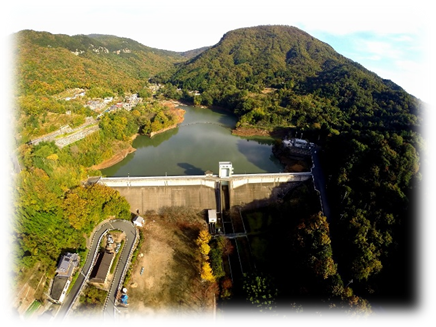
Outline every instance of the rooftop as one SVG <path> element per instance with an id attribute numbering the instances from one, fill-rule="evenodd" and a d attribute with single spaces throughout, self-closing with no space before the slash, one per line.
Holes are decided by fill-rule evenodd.
<path id="1" fill-rule="evenodd" d="M 90 281 L 92 282 L 101 283 L 105 283 L 108 273 L 112 263 L 114 257 L 114 253 L 104 252 L 100 253 L 96 263 L 92 272 Z"/>
<path id="2" fill-rule="evenodd" d="M 68 280 L 67 278 L 63 278 L 56 276 L 53 281 L 52 287 L 51 290 L 50 295 L 52 299 L 57 301 L 61 301 L 61 297 Z"/>
<path id="3" fill-rule="evenodd" d="M 67 252 L 66 254 L 62 255 L 62 256 L 56 271 L 57 275 L 61 277 L 69 277 L 71 276 L 74 269 L 78 264 L 78 254 L 74 253 Z"/>

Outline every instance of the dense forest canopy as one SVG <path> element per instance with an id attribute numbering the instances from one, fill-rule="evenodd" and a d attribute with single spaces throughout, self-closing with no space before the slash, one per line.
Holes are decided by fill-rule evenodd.
<path id="1" fill-rule="evenodd" d="M 16 34 L 16 98 L 14 112 L 16 122 L 15 145 L 23 170 L 17 175 L 14 232 L 17 246 L 15 271 L 18 276 L 22 266 L 31 267 L 38 261 L 44 261 L 48 270 L 62 248 L 83 248 L 83 234 L 108 215 L 126 216 L 127 204 L 116 194 L 104 189 L 96 197 L 95 190 L 80 186 L 80 181 L 91 172 L 89 168 L 114 154 L 115 149 L 124 148 L 132 135 L 139 132 L 147 133 L 174 123 L 176 119 L 154 102 L 148 88 L 149 82 L 163 85 L 155 97 L 187 100 L 197 105 L 220 106 L 233 111 L 238 117 L 237 129 L 255 128 L 273 132 L 278 129 L 287 130 L 290 135 L 302 137 L 321 146 L 321 157 L 327 182 L 328 195 L 332 211 L 329 232 L 338 270 L 344 280 L 353 280 L 356 291 L 363 297 L 382 296 L 410 300 L 411 294 L 406 284 L 410 283 L 409 258 L 403 255 L 414 243 L 409 230 L 416 220 L 412 209 L 416 207 L 414 194 L 420 187 L 422 157 L 425 153 L 425 144 L 420 131 L 423 120 L 423 104 L 392 81 L 382 79 L 359 64 L 338 54 L 331 46 L 294 27 L 284 26 L 260 26 L 231 31 L 225 34 L 218 44 L 191 52 L 179 53 L 149 48 L 129 39 L 103 35 L 55 35 L 45 32 L 23 31 Z M 87 116 L 96 116 L 81 100 L 66 101 L 59 95 L 73 88 L 85 89 L 88 98 L 120 97 L 130 93 L 137 93 L 147 100 L 131 111 L 118 111 L 99 120 L 99 132 L 60 150 L 52 141 L 34 145 L 26 144 L 31 138 L 54 130 L 63 124 L 80 125 Z M 49 237 L 55 228 L 64 231 L 55 239 Z M 336 266 L 328 266 L 332 275 L 336 275 Z M 308 237 L 308 242 L 316 242 L 314 238 Z M 76 213 L 71 208 L 81 208 Z"/>
<path id="2" fill-rule="evenodd" d="M 341 129 L 350 125 L 391 128 L 387 125 L 396 125 L 400 128 L 418 128 L 421 118 L 419 101 L 391 81 L 384 80 L 360 65 L 338 54 L 331 47 L 296 28 L 281 26 L 262 26 L 260 27 L 236 30 L 225 34 L 218 44 L 185 63 L 178 64 L 178 69 L 171 77 L 164 81 L 172 83 L 183 89 L 201 91 L 200 102 L 206 105 L 218 105 L 233 109 L 240 117 L 240 124 L 254 125 L 272 128 L 279 126 L 295 126 L 304 130 L 315 126 L 322 130 Z"/>

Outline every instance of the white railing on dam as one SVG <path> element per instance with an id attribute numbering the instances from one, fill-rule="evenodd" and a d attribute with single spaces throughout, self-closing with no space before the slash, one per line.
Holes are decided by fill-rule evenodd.
<path id="1" fill-rule="evenodd" d="M 203 185 L 208 187 L 215 188 L 215 184 L 217 176 L 208 177 L 201 175 L 203 176 L 163 176 L 141 177 L 106 177 L 99 179 L 98 183 L 103 184 L 110 187 L 136 187 L 165 186 L 194 186 Z"/>
<path id="2" fill-rule="evenodd" d="M 310 178 L 313 175 L 309 172 L 304 172 L 300 173 L 280 173 L 258 174 L 236 174 L 232 175 L 231 179 L 232 183 L 232 188 L 236 188 L 248 184 L 276 183 L 296 182 L 304 181 Z"/>
<path id="3" fill-rule="evenodd" d="M 98 180 L 98 183 L 111 187 L 127 187 L 176 186 L 199 186 L 201 185 L 212 188 L 216 188 L 216 183 L 222 181 L 231 181 L 231 186 L 233 189 L 246 184 L 267 183 L 282 183 L 295 181 L 296 182 L 306 180 L 312 176 L 311 172 L 294 172 L 292 173 L 272 173 L 250 174 L 234 174 L 228 178 L 220 178 L 216 175 L 196 175 L 174 176 L 127 177 L 103 177 Z"/>

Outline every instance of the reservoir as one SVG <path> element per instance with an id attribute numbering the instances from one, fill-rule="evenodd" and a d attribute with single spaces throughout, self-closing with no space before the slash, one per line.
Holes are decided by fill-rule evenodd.
<path id="1" fill-rule="evenodd" d="M 232 161 L 235 174 L 273 172 L 281 172 L 283 168 L 272 152 L 273 139 L 268 137 L 239 137 L 231 134 L 231 129 L 235 127 L 237 119 L 230 112 L 213 109 L 206 109 L 187 106 L 180 106 L 186 111 L 183 123 L 176 128 L 156 135 L 152 138 L 142 135 L 137 137 L 133 142 L 133 147 L 137 150 L 130 154 L 122 162 L 101 171 L 104 176 L 151 176 L 202 175 L 208 170 L 218 175 L 218 161 Z"/>

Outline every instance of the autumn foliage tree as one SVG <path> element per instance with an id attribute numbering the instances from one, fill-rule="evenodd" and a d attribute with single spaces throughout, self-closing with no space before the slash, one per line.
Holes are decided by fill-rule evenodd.
<path id="1" fill-rule="evenodd" d="M 103 185 L 96 184 L 88 187 L 77 187 L 67 194 L 62 206 L 65 217 L 67 217 L 71 225 L 78 230 L 83 230 L 87 232 L 91 231 L 94 226 L 106 218 L 112 216 L 123 219 L 130 219 L 130 206 L 126 200 L 117 191 Z"/>
<path id="2" fill-rule="evenodd" d="M 209 262 L 206 261 L 202 263 L 201 276 L 202 279 L 210 282 L 214 282 L 215 280 L 215 278 L 213 274 L 212 269 L 209 263 Z"/>
<path id="3" fill-rule="evenodd" d="M 296 234 L 295 243 L 297 247 L 304 251 L 305 254 L 308 258 L 307 262 L 313 272 L 319 277 L 325 279 L 336 274 L 337 270 L 337 266 L 332 257 L 332 251 L 331 242 L 329 234 L 329 225 L 325 216 L 318 213 L 300 221 L 300 223 L 295 230 Z"/>

